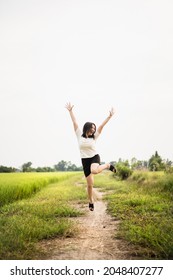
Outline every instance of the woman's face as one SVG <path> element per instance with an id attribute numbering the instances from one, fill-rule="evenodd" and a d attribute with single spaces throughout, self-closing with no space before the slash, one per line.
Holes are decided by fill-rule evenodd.
<path id="1" fill-rule="evenodd" d="M 94 134 L 96 130 L 96 128 L 94 124 L 92 124 L 91 128 L 88 130 L 87 135 L 88 136 L 90 136 Z"/>

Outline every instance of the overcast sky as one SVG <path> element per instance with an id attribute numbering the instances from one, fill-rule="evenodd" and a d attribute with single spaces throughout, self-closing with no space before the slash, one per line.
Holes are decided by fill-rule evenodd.
<path id="1" fill-rule="evenodd" d="M 74 106 L 74 112 L 81 128 L 86 121 L 93 121 L 97 126 L 108 116 L 111 106 L 115 108 L 116 112 L 114 116 L 106 126 L 97 142 L 102 161 L 107 161 L 136 158 L 140 160 L 148 160 L 157 149 L 162 158 L 173 160 L 173 15 L 173 0 L 35 0 L 0 0 L 0 165 L 19 167 L 25 162 L 31 161 L 34 167 L 41 166 L 52 166 L 62 159 L 76 164 L 81 165 L 77 142 L 68 112 L 64 107 L 66 102 L 70 101 Z"/>

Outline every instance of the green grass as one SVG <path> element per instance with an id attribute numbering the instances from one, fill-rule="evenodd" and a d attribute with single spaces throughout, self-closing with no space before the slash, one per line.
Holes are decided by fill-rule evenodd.
<path id="1" fill-rule="evenodd" d="M 173 259 L 173 191 L 173 175 L 166 175 L 162 172 L 135 172 L 127 181 L 119 181 L 109 175 L 110 181 L 106 188 L 113 191 L 105 197 L 108 201 L 108 210 L 112 216 L 121 221 L 118 233 L 115 237 L 126 239 L 130 244 L 137 245 L 135 254 L 147 259 Z M 105 189 L 105 181 L 98 176 L 96 179 L 96 186 Z"/>
<path id="2" fill-rule="evenodd" d="M 72 236 L 76 234 L 76 226 L 70 217 L 76 217 L 83 214 L 79 209 L 79 203 L 87 203 L 87 196 L 85 187 L 86 183 L 82 172 L 70 173 L 48 173 L 4 174 L 0 174 L 0 190 L 3 198 L 0 210 L 0 259 L 41 259 L 42 253 L 36 245 L 40 240 L 64 236 Z M 126 181 L 121 181 L 108 172 L 104 172 L 95 176 L 95 186 L 105 193 L 105 198 L 108 203 L 108 211 L 116 220 L 120 220 L 118 232 L 115 233 L 115 238 L 119 238 L 124 239 L 135 246 L 134 254 L 144 259 L 173 259 L 173 175 L 166 175 L 162 172 L 134 172 L 132 176 Z"/>
<path id="3" fill-rule="evenodd" d="M 10 204 L 7 204 L 0 208 L 0 259 L 35 259 L 40 258 L 41 252 L 36 248 L 36 244 L 39 240 L 61 236 L 72 236 L 76 233 L 75 224 L 70 219 L 70 217 L 75 217 L 83 214 L 78 210 L 77 206 L 79 202 L 84 202 L 86 199 L 86 189 L 75 183 L 81 179 L 82 173 L 78 172 L 79 173 L 72 173 L 64 174 L 63 180 L 61 173 L 59 182 L 48 185 L 43 188 L 33 196 L 29 198 L 16 201 Z"/>
<path id="4" fill-rule="evenodd" d="M 48 173 L 1 173 L 0 176 L 0 207 L 6 204 L 11 203 L 17 200 L 30 197 L 37 192 L 41 190 L 41 189 L 49 184 L 56 182 L 59 182 L 70 177 L 73 174 L 69 172 L 56 172 L 50 173 L 52 172 Z"/>

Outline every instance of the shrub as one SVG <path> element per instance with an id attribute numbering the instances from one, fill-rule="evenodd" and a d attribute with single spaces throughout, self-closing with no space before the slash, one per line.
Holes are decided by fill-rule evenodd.
<path id="1" fill-rule="evenodd" d="M 164 191 L 168 191 L 172 193 L 173 191 L 173 174 L 169 174 L 167 175 L 162 177 L 158 182 L 158 184 L 162 187 Z"/>
<path id="2" fill-rule="evenodd" d="M 128 166 L 123 164 L 122 162 L 121 164 L 117 164 L 117 175 L 122 179 L 120 180 L 124 180 L 126 179 L 132 174 L 132 170 Z"/>
<path id="3" fill-rule="evenodd" d="M 165 173 L 168 174 L 173 174 L 173 167 L 171 166 L 167 166 L 165 170 Z"/>

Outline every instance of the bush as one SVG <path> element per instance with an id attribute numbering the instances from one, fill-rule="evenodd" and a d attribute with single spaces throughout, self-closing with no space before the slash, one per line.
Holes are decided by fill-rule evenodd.
<path id="1" fill-rule="evenodd" d="M 124 180 L 127 179 L 131 174 L 132 176 L 132 170 L 128 166 L 123 164 L 122 162 L 121 164 L 117 164 L 117 175 L 122 179 L 120 180 Z"/>
<path id="2" fill-rule="evenodd" d="M 173 191 L 173 174 L 169 174 L 167 175 L 162 177 L 158 182 L 159 186 L 160 185 L 164 191 L 168 191 L 172 193 Z"/>
<path id="3" fill-rule="evenodd" d="M 165 170 L 165 173 L 168 174 L 173 174 L 173 167 L 171 166 L 167 166 Z"/>

